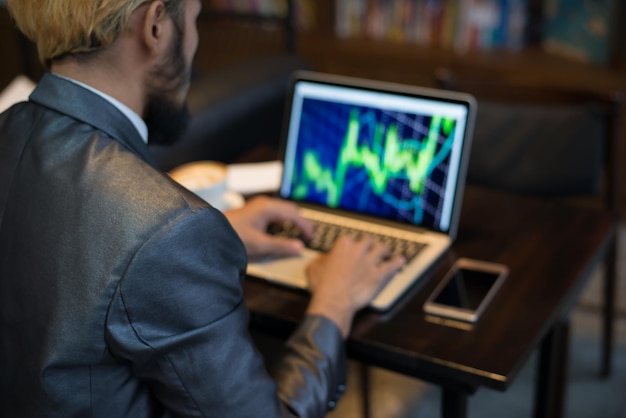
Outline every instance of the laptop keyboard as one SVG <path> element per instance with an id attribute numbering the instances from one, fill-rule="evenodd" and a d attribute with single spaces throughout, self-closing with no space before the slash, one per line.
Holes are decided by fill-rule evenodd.
<path id="1" fill-rule="evenodd" d="M 372 232 L 364 232 L 361 230 L 316 220 L 312 220 L 315 227 L 314 237 L 309 241 L 303 239 L 303 241 L 308 248 L 322 252 L 328 252 L 333 246 L 336 240 L 341 236 L 345 234 L 352 234 L 358 238 L 365 234 L 372 236 L 378 241 L 386 245 L 391 251 L 393 256 L 399 255 L 403 256 L 409 262 L 426 247 L 426 244 Z M 288 222 L 280 224 L 272 224 L 268 230 L 269 233 L 273 235 L 302 239 L 301 233 L 292 223 Z"/>

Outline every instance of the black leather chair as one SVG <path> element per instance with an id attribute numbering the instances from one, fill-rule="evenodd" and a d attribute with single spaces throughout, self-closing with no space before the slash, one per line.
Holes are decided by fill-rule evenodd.
<path id="1" fill-rule="evenodd" d="M 600 206 L 612 211 L 619 217 L 620 145 L 623 133 L 623 95 L 618 92 L 606 92 L 571 90 L 563 88 L 541 88 L 533 83 L 513 80 L 499 80 L 462 76 L 444 68 L 438 70 L 435 76 L 437 87 L 464 91 L 474 95 L 479 103 L 467 177 L 468 182 L 506 190 L 511 192 L 537 195 L 558 199 L 568 199 L 574 203 Z M 605 262 L 603 304 L 602 376 L 609 376 L 611 368 L 616 278 L 616 240 L 613 240 Z"/>

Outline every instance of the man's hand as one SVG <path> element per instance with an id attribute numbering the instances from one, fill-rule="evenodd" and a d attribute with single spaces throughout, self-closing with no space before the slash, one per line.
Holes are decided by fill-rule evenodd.
<path id="1" fill-rule="evenodd" d="M 271 236 L 266 232 L 270 223 L 291 222 L 302 232 L 303 237 L 310 239 L 313 234 L 313 224 L 301 217 L 295 204 L 263 196 L 252 198 L 243 208 L 223 212 L 242 240 L 250 258 L 261 257 L 270 255 L 285 256 L 300 254 L 304 246 L 303 241 L 283 237 Z"/>
<path id="2" fill-rule="evenodd" d="M 318 257 L 307 267 L 307 274 L 309 281 L 309 288 L 313 295 L 307 313 L 323 315 L 332 320 L 338 325 L 345 339 L 349 333 L 354 314 L 369 303 L 396 272 L 407 262 L 401 257 L 389 258 L 390 253 L 388 248 L 368 237 L 358 240 L 350 236 L 343 236 L 338 239 L 331 251 Z"/>
<path id="3" fill-rule="evenodd" d="M 389 249 L 368 236 L 359 239 L 349 236 L 342 236 L 337 241 L 331 251 L 314 259 L 306 269 L 312 298 L 307 313 L 325 316 L 337 324 L 345 338 L 349 333 L 354 315 L 360 309 L 366 306 L 395 273 L 406 263 L 402 257 L 389 258 Z M 303 242 L 297 239 L 272 236 L 267 233 L 267 228 L 271 223 L 292 222 L 302 233 L 304 239 L 310 239 L 313 234 L 313 225 L 299 215 L 297 206 L 291 203 L 263 196 L 251 199 L 243 208 L 225 211 L 226 216 L 242 240 L 250 258 L 272 255 L 299 255 L 304 247 Z"/>

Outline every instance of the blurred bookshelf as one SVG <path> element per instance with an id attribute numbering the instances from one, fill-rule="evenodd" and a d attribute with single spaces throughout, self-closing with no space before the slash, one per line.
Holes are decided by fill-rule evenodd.
<path id="1" fill-rule="evenodd" d="M 335 35 L 339 38 L 364 38 L 422 45 L 453 50 L 459 53 L 493 50 L 519 51 L 529 46 L 540 46 L 547 51 L 584 61 L 605 65 L 614 64 L 618 36 L 617 32 L 618 0 L 478 0 L 343 0 L 334 2 L 335 14 Z"/>
<path id="2" fill-rule="evenodd" d="M 536 77 L 538 83 L 574 83 L 589 82 L 589 76 L 596 76 L 599 88 L 623 86 L 626 73 L 626 52 L 622 35 L 614 22 L 626 9 L 620 0 L 596 0 L 595 4 L 604 3 L 608 9 L 588 18 L 598 31 L 604 35 L 589 44 L 603 45 L 605 51 L 601 57 L 586 57 L 581 53 L 568 53 L 567 47 L 555 48 L 553 22 L 558 11 L 571 12 L 571 7 L 561 9 L 561 2 L 578 2 L 579 0 L 319 0 L 315 2 L 315 15 L 311 29 L 297 31 L 298 53 L 322 71 L 359 73 L 357 75 L 398 79 L 423 83 L 430 72 L 440 66 L 452 66 L 459 70 L 480 72 L 501 77 Z M 579 15 L 571 19 L 571 24 L 579 28 L 583 18 Z M 603 23 L 602 16 L 609 20 Z"/>
<path id="3" fill-rule="evenodd" d="M 335 35 L 340 38 L 366 38 L 421 45 L 450 49 L 458 51 L 503 49 L 518 50 L 524 46 L 527 15 L 527 0 L 485 1 L 443 0 L 399 0 L 385 1 L 345 0 L 335 2 Z"/>
<path id="4" fill-rule="evenodd" d="M 195 59 L 195 68 L 205 72 L 227 67 L 230 65 L 248 61 L 252 58 L 296 53 L 297 30 L 310 30 L 314 23 L 314 0 L 202 0 L 203 8 L 198 20 L 198 28 L 200 39 L 199 49 Z"/>
<path id="5" fill-rule="evenodd" d="M 299 28 L 304 29 L 308 29 L 313 25 L 315 5 L 315 0 L 203 0 L 205 10 L 226 13 L 234 13 L 242 15 L 248 14 L 258 16 L 262 18 L 272 18 L 287 19 L 290 14 L 293 18 L 293 24 Z"/>

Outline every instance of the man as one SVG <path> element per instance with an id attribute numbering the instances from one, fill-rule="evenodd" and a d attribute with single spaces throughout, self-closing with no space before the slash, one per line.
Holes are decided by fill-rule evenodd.
<path id="1" fill-rule="evenodd" d="M 201 0 L 9 0 L 8 5 L 19 28 L 37 43 L 40 58 L 49 69 L 27 102 L 16 105 L 0 116 L 0 417 L 124 417 L 207 416 L 224 417 L 323 416 L 341 391 L 345 372 L 344 338 L 348 335 L 354 313 L 367 304 L 404 259 L 388 259 L 387 249 L 369 239 L 341 238 L 330 253 L 314 261 L 308 269 L 312 297 L 304 320 L 286 344 L 285 354 L 271 379 L 247 332 L 248 315 L 242 297 L 241 281 L 245 274 L 246 256 L 299 253 L 300 242 L 272 238 L 263 232 L 270 221 L 294 221 L 308 236 L 313 227 L 299 217 L 296 207 L 269 199 L 257 199 L 225 216 L 157 170 L 145 142 L 173 138 L 184 126 L 183 104 L 189 84 L 189 70 L 198 40 L 195 23 Z"/>

